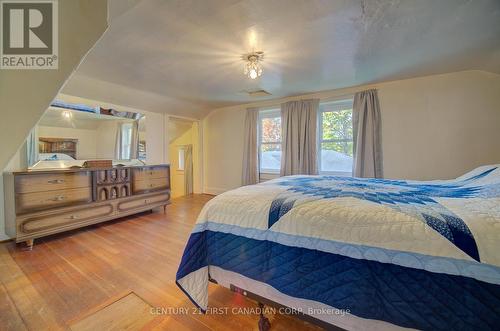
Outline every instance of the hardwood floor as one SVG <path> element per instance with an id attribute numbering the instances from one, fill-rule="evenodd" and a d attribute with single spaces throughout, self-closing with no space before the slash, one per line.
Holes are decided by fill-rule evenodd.
<path id="1" fill-rule="evenodd" d="M 167 309 L 190 308 L 189 314 L 157 314 L 141 329 L 150 330 L 257 330 L 258 315 L 219 315 L 213 314 L 201 315 L 191 313 L 192 304 L 175 284 L 175 274 L 186 242 L 198 214 L 204 204 L 213 197 L 207 195 L 195 195 L 174 199 L 164 215 L 163 211 L 141 214 L 37 240 L 32 251 L 26 250 L 23 245 L 11 242 L 0 244 L 0 330 L 70 330 L 70 324 L 87 316 L 90 312 L 114 302 L 132 292 L 153 307 Z M 210 284 L 209 305 L 215 307 L 238 307 L 257 307 L 256 303 L 219 286 Z M 318 330 L 318 327 L 288 316 L 270 316 L 273 330 Z"/>

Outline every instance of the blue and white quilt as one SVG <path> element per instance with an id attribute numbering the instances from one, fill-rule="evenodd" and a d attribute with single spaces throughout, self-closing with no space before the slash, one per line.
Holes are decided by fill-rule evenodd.
<path id="1" fill-rule="evenodd" d="M 403 327 L 427 330 L 498 330 L 500 323 L 500 165 L 481 167 L 454 180 L 424 182 L 400 180 L 367 179 L 327 176 L 296 176 L 284 177 L 261 184 L 243 187 L 221 194 L 206 204 L 188 241 L 177 275 L 177 284 L 201 310 L 207 309 L 209 268 L 218 267 L 266 284 L 288 296 L 315 301 L 339 309 L 344 309 L 361 318 L 385 321 Z"/>

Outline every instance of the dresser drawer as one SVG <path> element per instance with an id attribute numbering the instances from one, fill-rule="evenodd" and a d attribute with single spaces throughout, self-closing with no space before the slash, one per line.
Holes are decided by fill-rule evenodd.
<path id="1" fill-rule="evenodd" d="M 76 203 L 92 202 L 92 194 L 91 187 L 84 187 L 82 188 L 68 189 L 62 190 L 16 194 L 16 210 L 17 214 L 31 212 L 70 205 Z"/>
<path id="2" fill-rule="evenodd" d="M 159 205 L 163 203 L 166 204 L 170 198 L 170 193 L 161 193 L 163 194 L 152 195 L 139 197 L 126 200 L 127 201 L 122 201 L 117 204 L 117 212 L 124 212 L 136 209 L 146 208 L 151 206 L 152 207 Z"/>
<path id="3" fill-rule="evenodd" d="M 147 167 L 143 168 L 137 168 L 133 170 L 134 178 L 134 180 L 140 181 L 155 178 L 169 178 L 169 168 L 167 167 Z"/>
<path id="4" fill-rule="evenodd" d="M 80 172 L 60 173 L 49 174 L 45 173 L 41 174 L 28 174 L 15 176 L 15 189 L 16 193 L 47 192 L 45 191 L 61 190 L 73 188 L 83 188 L 91 186 L 91 172 L 84 171 Z"/>
<path id="5" fill-rule="evenodd" d="M 159 190 L 165 190 L 169 188 L 169 179 L 167 178 L 153 178 L 149 179 L 143 180 L 138 181 L 134 180 L 133 185 L 133 194 L 152 191 Z"/>
<path id="6" fill-rule="evenodd" d="M 74 225 L 77 223 L 95 220 L 101 217 L 109 216 L 113 214 L 113 207 L 111 204 L 81 208 L 37 216 L 33 215 L 20 218 L 17 219 L 19 236 L 30 235 L 39 232 L 58 230 L 62 227 Z"/>

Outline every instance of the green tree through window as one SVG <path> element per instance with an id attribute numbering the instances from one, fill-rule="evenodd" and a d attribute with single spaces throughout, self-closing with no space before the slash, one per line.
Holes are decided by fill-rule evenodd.
<path id="1" fill-rule="evenodd" d="M 345 100 L 337 102 L 322 103 L 320 106 L 319 123 L 320 121 L 319 134 L 319 167 L 320 172 L 341 173 L 347 175 L 352 171 L 353 141 L 352 110 L 352 100 Z"/>
<path id="2" fill-rule="evenodd" d="M 281 161 L 281 118 L 279 109 L 274 109 L 270 110 L 264 110 L 259 113 L 259 135 L 258 139 L 259 147 L 259 165 L 261 173 L 279 173 Z"/>

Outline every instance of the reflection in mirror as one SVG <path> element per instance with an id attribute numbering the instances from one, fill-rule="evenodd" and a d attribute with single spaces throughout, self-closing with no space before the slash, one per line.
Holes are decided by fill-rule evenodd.
<path id="1" fill-rule="evenodd" d="M 62 104 L 57 102 L 48 108 L 41 120 L 32 131 L 27 141 L 28 163 L 32 168 L 36 163 L 58 162 L 67 166 L 81 166 L 85 160 L 105 159 L 114 160 L 114 163 L 127 163 L 121 161 L 132 160 L 139 160 L 146 161 L 145 118 L 142 114 L 126 112 L 121 112 L 110 109 L 99 108 L 95 109 L 81 105 Z"/>

